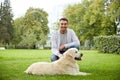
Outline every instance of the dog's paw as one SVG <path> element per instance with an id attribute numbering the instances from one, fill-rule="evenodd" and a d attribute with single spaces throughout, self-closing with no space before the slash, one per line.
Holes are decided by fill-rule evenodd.
<path id="1" fill-rule="evenodd" d="M 91 73 L 86 73 L 86 75 L 91 75 Z"/>
<path id="2" fill-rule="evenodd" d="M 87 75 L 91 75 L 91 73 L 81 72 L 79 72 L 79 75 L 86 76 Z"/>

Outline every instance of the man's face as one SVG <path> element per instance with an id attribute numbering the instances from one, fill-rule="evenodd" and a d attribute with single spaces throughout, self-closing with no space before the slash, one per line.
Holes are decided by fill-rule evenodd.
<path id="1" fill-rule="evenodd" d="M 66 31 L 68 26 L 68 22 L 64 20 L 62 20 L 59 22 L 60 26 L 60 30 L 62 31 Z"/>

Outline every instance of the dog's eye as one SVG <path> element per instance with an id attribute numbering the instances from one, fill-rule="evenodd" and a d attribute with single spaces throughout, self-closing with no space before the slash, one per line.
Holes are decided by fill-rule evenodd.
<path id="1" fill-rule="evenodd" d="M 77 53 L 77 51 L 74 52 Z"/>

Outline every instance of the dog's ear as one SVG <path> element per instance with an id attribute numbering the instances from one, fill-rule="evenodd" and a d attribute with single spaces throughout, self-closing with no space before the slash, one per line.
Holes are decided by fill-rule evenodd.
<path id="1" fill-rule="evenodd" d="M 73 59 L 75 55 L 75 51 L 73 50 L 68 50 L 66 51 L 64 56 L 67 57 L 73 57 Z"/>

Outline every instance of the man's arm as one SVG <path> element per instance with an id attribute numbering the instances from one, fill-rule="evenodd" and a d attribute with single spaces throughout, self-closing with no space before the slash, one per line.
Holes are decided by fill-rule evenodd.
<path id="1" fill-rule="evenodd" d="M 73 30 L 72 29 L 69 33 L 70 36 L 71 34 L 72 42 L 70 43 L 68 43 L 64 45 L 66 47 L 64 48 L 69 48 L 71 46 L 75 46 L 73 45 L 80 46 L 80 43 L 78 38 Z"/>
<path id="2" fill-rule="evenodd" d="M 54 33 L 53 34 L 51 40 L 52 45 L 51 49 L 53 54 L 54 54 L 59 57 L 62 57 L 63 55 L 59 53 L 58 40 L 57 42 L 58 38 L 57 32 L 56 32 Z"/>

